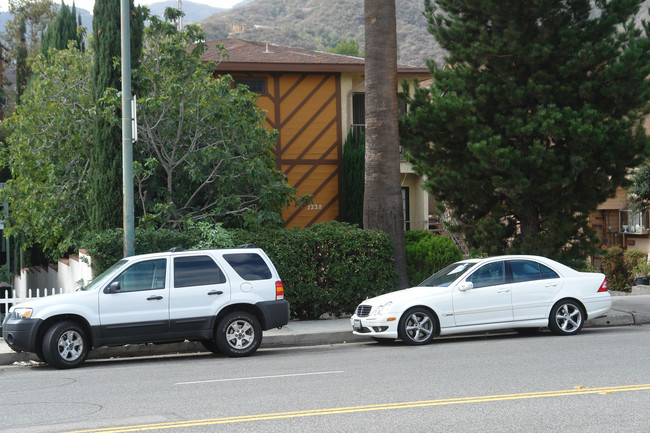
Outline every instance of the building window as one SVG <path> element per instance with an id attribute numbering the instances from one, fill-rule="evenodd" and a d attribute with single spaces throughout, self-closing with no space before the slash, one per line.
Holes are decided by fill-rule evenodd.
<path id="1" fill-rule="evenodd" d="M 365 93 L 357 92 L 352 95 L 352 127 L 357 137 L 362 133 L 365 133 Z"/>
<path id="2" fill-rule="evenodd" d="M 261 78 L 234 78 L 234 86 L 242 85 L 246 86 L 250 91 L 255 93 L 260 94 L 266 93 L 266 80 Z"/>
<path id="3" fill-rule="evenodd" d="M 619 212 L 619 232 L 625 234 L 645 235 L 649 233 L 649 222 L 648 211 L 641 212 L 637 212 L 627 209 L 621 209 Z"/>

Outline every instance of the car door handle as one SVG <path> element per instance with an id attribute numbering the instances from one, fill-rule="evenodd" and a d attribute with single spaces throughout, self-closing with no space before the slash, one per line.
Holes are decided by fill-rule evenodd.
<path id="1" fill-rule="evenodd" d="M 546 284 L 545 287 L 557 287 L 557 283 L 548 283 L 550 284 Z"/>
<path id="2" fill-rule="evenodd" d="M 147 300 L 162 300 L 163 298 L 162 296 L 156 295 L 152 295 L 147 298 Z"/>
<path id="3" fill-rule="evenodd" d="M 505 293 L 510 291 L 510 289 L 508 288 L 503 288 L 505 289 L 500 289 L 496 292 L 499 293 Z"/>
<path id="4" fill-rule="evenodd" d="M 223 294 L 223 291 L 220 291 L 214 290 L 209 292 L 208 291 L 208 295 L 219 295 Z"/>

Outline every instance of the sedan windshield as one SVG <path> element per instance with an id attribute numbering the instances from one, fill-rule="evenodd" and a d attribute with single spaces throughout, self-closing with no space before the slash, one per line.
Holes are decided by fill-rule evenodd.
<path id="1" fill-rule="evenodd" d="M 467 270 L 476 264 L 475 262 L 459 262 L 450 265 L 442 269 L 421 283 L 419 286 L 440 287 L 447 287 Z"/>

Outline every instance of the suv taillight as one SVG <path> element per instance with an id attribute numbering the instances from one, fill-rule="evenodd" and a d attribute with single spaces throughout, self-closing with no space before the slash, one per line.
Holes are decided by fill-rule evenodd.
<path id="1" fill-rule="evenodd" d="M 280 300 L 284 299 L 284 292 L 283 285 L 282 281 L 276 281 L 275 285 L 276 287 L 276 300 Z"/>
<path id="2" fill-rule="evenodd" d="M 606 292 L 608 291 L 608 287 L 606 277 L 598 290 L 598 292 Z"/>

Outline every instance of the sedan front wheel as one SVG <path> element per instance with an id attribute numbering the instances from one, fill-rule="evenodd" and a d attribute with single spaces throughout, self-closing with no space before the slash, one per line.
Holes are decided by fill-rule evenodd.
<path id="1" fill-rule="evenodd" d="M 399 335 L 406 345 L 420 345 L 429 343 L 433 338 L 437 331 L 437 325 L 436 320 L 432 312 L 424 308 L 416 307 L 405 312 L 400 321 L 399 326 Z"/>

